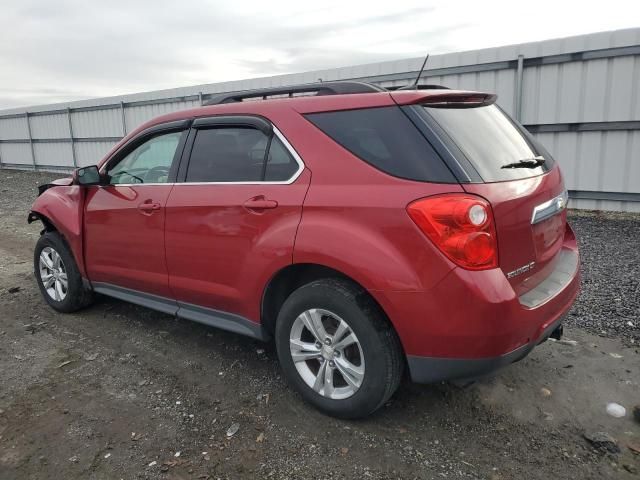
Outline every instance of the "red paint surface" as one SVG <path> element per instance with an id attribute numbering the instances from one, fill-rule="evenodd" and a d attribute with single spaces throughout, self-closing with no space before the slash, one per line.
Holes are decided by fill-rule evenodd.
<path id="1" fill-rule="evenodd" d="M 86 276 L 86 272 L 83 251 L 83 211 L 85 191 L 82 187 L 75 185 L 68 185 L 60 179 L 58 186 L 48 189 L 34 201 L 31 210 L 48 219 L 63 236 L 71 249 L 81 274 Z"/>
<path id="2" fill-rule="evenodd" d="M 168 287 L 168 277 L 165 258 L 164 228 L 166 211 L 164 207 L 172 185 L 150 185 L 124 186 L 112 185 L 104 187 L 87 187 L 87 192 L 84 227 L 85 237 L 85 258 L 88 276 L 91 281 L 108 283 L 153 294 L 170 297 L 171 293 Z M 160 209 L 147 211 L 143 208 L 154 203 L 160 204 Z"/>
<path id="3" fill-rule="evenodd" d="M 302 214 L 302 204 L 312 175 L 306 170 L 292 185 L 231 185 L 213 184 L 205 185 L 177 184 L 171 192 L 166 209 L 166 254 L 172 294 L 177 300 L 238 314 L 259 322 L 262 293 L 268 281 L 275 272 L 291 264 L 296 231 Z M 248 208 L 243 203 L 257 196 L 277 202 L 277 208 L 258 209 Z"/>

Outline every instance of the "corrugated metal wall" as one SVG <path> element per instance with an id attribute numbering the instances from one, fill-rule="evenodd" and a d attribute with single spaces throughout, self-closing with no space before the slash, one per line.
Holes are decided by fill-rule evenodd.
<path id="1" fill-rule="evenodd" d="M 547 146 L 562 166 L 573 207 L 640 212 L 640 27 L 526 44 L 431 56 L 422 83 L 439 84 L 454 88 L 490 91 L 499 94 L 498 103 L 522 123 Z M 68 169 L 95 163 L 125 134 L 143 122 L 163 113 L 198 106 L 212 94 L 249 89 L 333 80 L 359 79 L 387 86 L 403 85 L 414 78 L 422 63 L 421 57 L 395 61 L 255 79 L 235 81 L 50 105 L 0 111 L 0 164 L 6 168 Z"/>

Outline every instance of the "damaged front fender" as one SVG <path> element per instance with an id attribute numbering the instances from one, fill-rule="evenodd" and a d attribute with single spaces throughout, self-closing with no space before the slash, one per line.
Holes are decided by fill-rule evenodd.
<path id="1" fill-rule="evenodd" d="M 49 183 L 40 185 L 37 187 L 39 196 L 43 194 L 47 190 L 52 187 L 59 186 L 68 186 L 72 185 L 73 181 L 73 177 L 67 177 L 63 178 L 57 179 Z"/>
<path id="2" fill-rule="evenodd" d="M 61 179 L 41 187 L 40 194 L 34 202 L 27 218 L 28 224 L 40 219 L 47 230 L 53 229 L 59 232 L 66 241 L 71 250 L 82 276 L 86 278 L 83 250 L 83 211 L 85 188 L 72 184 L 71 179 Z"/>

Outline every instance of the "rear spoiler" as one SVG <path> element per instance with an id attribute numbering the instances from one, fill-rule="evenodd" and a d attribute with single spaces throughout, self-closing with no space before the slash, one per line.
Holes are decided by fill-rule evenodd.
<path id="1" fill-rule="evenodd" d="M 389 93 L 398 105 L 422 105 L 437 108 L 471 108 L 489 105 L 493 104 L 497 100 L 497 95 L 488 93 L 470 91 L 438 90 L 433 90 L 420 91 L 418 90 L 394 91 Z"/>

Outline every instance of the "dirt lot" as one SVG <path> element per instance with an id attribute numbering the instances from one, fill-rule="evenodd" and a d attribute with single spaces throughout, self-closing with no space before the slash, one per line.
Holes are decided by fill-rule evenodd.
<path id="1" fill-rule="evenodd" d="M 32 274 L 32 250 L 40 227 L 26 225 L 25 216 L 38 184 L 56 176 L 0 170 L 0 479 L 26 479 L 351 478 L 626 479 L 639 478 L 640 456 L 640 423 L 633 420 L 632 407 L 640 403 L 640 260 L 637 248 L 640 235 L 640 216 L 571 213 L 572 221 L 582 242 L 584 289 L 567 323 L 565 337 L 578 343 L 545 342 L 526 359 L 490 378 L 464 388 L 446 384 L 423 386 L 404 383 L 392 400 L 377 414 L 365 421 L 347 422 L 325 417 L 303 403 L 281 378 L 274 347 L 103 297 L 85 311 L 71 315 L 58 315 L 42 302 Z M 583 436 L 605 431 L 618 442 L 619 454 L 597 448 Z M 608 402 L 616 402 L 628 408 L 625 418 L 613 418 L 604 411 Z M 227 439 L 227 429 L 237 422 L 238 433 Z"/>

